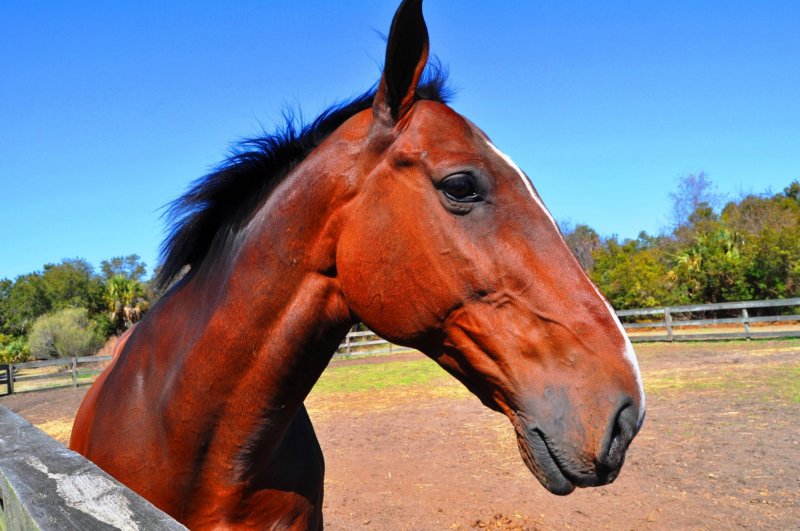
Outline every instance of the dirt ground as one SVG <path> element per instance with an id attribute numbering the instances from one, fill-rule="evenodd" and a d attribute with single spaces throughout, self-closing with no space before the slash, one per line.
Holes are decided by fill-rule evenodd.
<path id="1" fill-rule="evenodd" d="M 614 484 L 601 488 L 579 490 L 564 498 L 548 494 L 526 469 L 519 456 L 511 426 L 505 418 L 484 408 L 476 399 L 449 381 L 436 390 L 425 388 L 382 389 L 350 394 L 317 396 L 313 392 L 307 403 L 326 457 L 325 527 L 331 529 L 730 529 L 800 529 L 800 341 L 757 341 L 686 345 L 636 345 L 648 395 L 648 415 L 643 430 L 632 445 L 622 473 Z M 0 402 L 63 441 L 68 437 L 69 424 L 87 387 L 25 394 L 2 398 Z M 416 353 L 335 364 L 379 363 L 390 360 L 419 358 Z"/>

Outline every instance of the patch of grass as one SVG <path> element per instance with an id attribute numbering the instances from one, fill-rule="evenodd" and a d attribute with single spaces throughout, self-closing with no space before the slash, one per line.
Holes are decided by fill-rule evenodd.
<path id="1" fill-rule="evenodd" d="M 767 383 L 773 388 L 778 390 L 783 395 L 789 398 L 796 403 L 800 403 L 800 365 L 793 367 L 776 367 L 770 376 Z"/>
<path id="2" fill-rule="evenodd" d="M 665 391 L 693 391 L 713 389 L 723 389 L 733 384 L 733 382 L 720 376 L 698 378 L 688 377 L 684 375 L 674 375 L 676 376 L 652 377 L 645 377 L 645 389 L 646 393 L 657 393 Z"/>
<path id="3" fill-rule="evenodd" d="M 471 396 L 468 390 L 431 360 L 422 359 L 333 367 L 329 367 L 324 373 L 311 392 L 305 403 L 312 418 L 319 419 L 338 412 L 344 412 L 352 416 L 358 416 L 367 411 L 389 411 L 407 403 L 424 401 L 436 398 L 455 399 L 463 399 Z"/>
<path id="4" fill-rule="evenodd" d="M 777 399 L 800 403 L 800 362 L 794 361 L 759 365 L 739 364 L 704 366 L 694 366 L 690 362 L 679 368 L 650 371 L 643 373 L 646 393 L 711 392 L 727 393 L 732 397 L 745 395 L 761 397 L 766 400 Z M 435 363 L 427 359 L 328 367 L 314 388 L 312 395 L 317 398 L 333 395 L 366 393 L 370 391 L 381 391 L 381 395 L 461 397 L 468 396 L 469 392 Z M 781 351 L 785 351 L 787 346 L 800 345 L 799 340 L 781 342 Z"/>
<path id="5" fill-rule="evenodd" d="M 52 420 L 39 424 L 35 426 L 51 437 L 65 445 L 68 444 L 71 433 L 73 423 L 73 419 L 60 419 L 56 420 Z"/>
<path id="6" fill-rule="evenodd" d="M 662 353 L 666 351 L 672 353 L 677 349 L 696 350 L 722 351 L 739 350 L 735 347 L 742 347 L 742 350 L 751 350 L 755 348 L 772 347 L 787 350 L 800 349 L 800 338 L 755 338 L 750 340 L 744 339 L 716 340 L 712 341 L 662 342 L 642 342 L 633 344 L 637 355 Z"/>
<path id="7" fill-rule="evenodd" d="M 363 364 L 327 368 L 314 387 L 314 394 L 351 393 L 402 387 L 422 386 L 446 383 L 450 380 L 456 382 L 434 362 L 426 359 L 409 361 L 395 361 L 383 363 Z"/>
<path id="8" fill-rule="evenodd" d="M 748 392 L 759 394 L 765 399 L 778 398 L 800 402 L 800 364 L 785 364 L 760 367 L 747 367 L 744 371 L 734 367 L 724 370 L 686 370 L 656 371 L 645 375 L 644 381 L 646 393 L 654 393 L 715 390 L 722 391 L 734 396 Z"/>

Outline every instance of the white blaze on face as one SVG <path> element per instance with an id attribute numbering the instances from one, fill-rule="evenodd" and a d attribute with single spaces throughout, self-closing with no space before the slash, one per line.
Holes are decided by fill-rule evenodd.
<path id="1" fill-rule="evenodd" d="M 516 163 L 507 155 L 501 151 L 486 138 L 487 145 L 514 170 L 522 181 L 528 192 L 535 202 L 547 216 L 553 225 L 553 226 L 559 229 L 554 219 L 538 195 L 534 190 L 531 182 L 530 181 Z"/>
<path id="2" fill-rule="evenodd" d="M 624 345 L 623 357 L 628 362 L 632 369 L 637 383 L 640 401 L 639 420 L 641 422 L 643 418 L 645 410 L 645 397 L 641 375 L 634 349 L 618 317 L 608 301 L 597 288 L 593 282 L 589 281 L 599 297 L 603 300 L 606 305 L 624 340 Z M 533 200 L 546 215 L 556 230 L 561 233 L 554 219 L 534 189 L 531 182 L 515 162 L 507 155 L 501 151 L 490 141 L 484 137 L 488 146 L 515 171 Z"/>
<path id="3" fill-rule="evenodd" d="M 636 355 L 630 340 L 613 308 L 605 297 L 592 282 L 591 283 L 598 295 L 605 303 L 620 332 L 624 339 L 625 345 L 625 349 L 623 355 L 632 368 L 637 382 L 640 401 L 639 415 L 638 419 L 641 424 L 645 413 L 645 397 L 641 375 Z"/>

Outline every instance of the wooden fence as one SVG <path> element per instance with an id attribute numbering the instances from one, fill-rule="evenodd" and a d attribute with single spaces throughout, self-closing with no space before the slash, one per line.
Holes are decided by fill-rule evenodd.
<path id="1" fill-rule="evenodd" d="M 390 354 L 412 350 L 410 348 L 396 345 L 391 343 L 369 330 L 358 330 L 356 325 L 347 335 L 333 356 L 339 357 L 364 356 L 383 354 Z"/>
<path id="2" fill-rule="evenodd" d="M 5 407 L 0 406 L 0 527 L 1 531 L 36 530 L 94 530 L 109 529 L 138 530 L 186 530 L 183 526 L 78 454 L 66 448 Z"/>
<path id="3" fill-rule="evenodd" d="M 750 315 L 750 309 L 762 313 L 767 309 L 800 307 L 800 297 L 791 299 L 749 301 L 624 310 L 615 313 L 624 321 L 623 326 L 633 342 L 752 339 L 800 337 L 800 317 L 795 310 L 791 315 Z M 407 351 L 411 349 L 392 344 L 368 331 L 350 331 L 334 356 L 362 356 Z M 798 325 L 768 328 L 759 325 L 778 324 L 785 325 L 794 323 Z M 740 330 L 731 329 L 740 324 Z M 734 317 L 723 315 L 737 313 Z"/>
<path id="4" fill-rule="evenodd" d="M 87 356 L 0 365 L 0 390 L 5 390 L 6 395 L 16 393 L 64 387 L 77 387 L 84 383 L 91 383 L 93 379 L 87 380 L 86 376 L 94 376 L 100 373 L 106 362 L 111 361 L 111 356 Z M 365 356 L 403 352 L 411 349 L 393 344 L 377 336 L 374 332 L 354 329 L 349 332 L 333 356 L 340 357 Z M 58 368 L 59 370 L 41 372 L 43 368 Z M 86 369 L 87 364 L 93 367 Z"/>
<path id="5" fill-rule="evenodd" d="M 625 310 L 618 311 L 617 315 L 624 321 L 623 325 L 633 342 L 750 339 L 800 337 L 800 316 L 797 309 L 800 305 L 800 297 L 789 299 L 749 301 Z M 773 314 L 779 308 L 792 308 L 790 314 Z M 758 315 L 772 312 L 773 315 Z"/>
<path id="6" fill-rule="evenodd" d="M 796 309 L 789 315 L 750 315 L 766 313 L 771 310 L 800 307 L 800 298 L 736 302 L 641 309 L 623 310 L 617 312 L 632 342 L 713 340 L 800 337 L 800 316 Z M 15 384 L 40 380 L 60 379 L 61 384 L 51 385 L 47 383 L 46 388 L 65 386 L 77 387 L 86 376 L 99 373 L 101 369 L 81 369 L 82 365 L 107 362 L 112 356 L 91 356 L 84 357 L 0 365 L 0 387 L 5 386 L 8 394 L 25 390 L 15 388 Z M 388 342 L 371 331 L 357 329 L 362 327 L 355 327 L 347 335 L 335 353 L 334 357 L 351 357 L 398 353 L 412 350 Z M 29 374 L 32 370 L 52 366 L 63 366 L 68 370 L 41 374 Z"/>
<path id="7" fill-rule="evenodd" d="M 61 387 L 78 387 L 83 378 L 99 374 L 107 361 L 111 360 L 112 356 L 87 356 L 8 364 L 0 366 L 0 386 L 6 386 L 6 394 L 29 390 L 37 390 Z M 17 387 L 18 384 L 43 380 L 58 380 L 53 384 L 48 383 L 43 386 L 29 385 L 27 389 L 21 389 Z M 35 371 L 44 368 L 55 368 L 60 370 L 45 372 Z M 94 367 L 86 369 L 87 364 Z M 101 363 L 103 367 L 96 367 Z"/>

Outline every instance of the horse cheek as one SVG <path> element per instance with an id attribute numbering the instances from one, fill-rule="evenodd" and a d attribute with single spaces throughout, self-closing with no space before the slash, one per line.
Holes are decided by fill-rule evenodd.
<path id="1" fill-rule="evenodd" d="M 418 237 L 399 236 L 397 231 L 391 230 L 401 222 L 396 218 L 379 214 L 361 218 L 362 226 L 343 230 L 337 249 L 337 266 L 339 281 L 352 313 L 380 336 L 399 344 L 413 345 L 420 336 L 430 329 L 436 319 L 430 302 L 432 289 L 430 275 L 426 274 L 425 257 L 420 251 Z"/>

